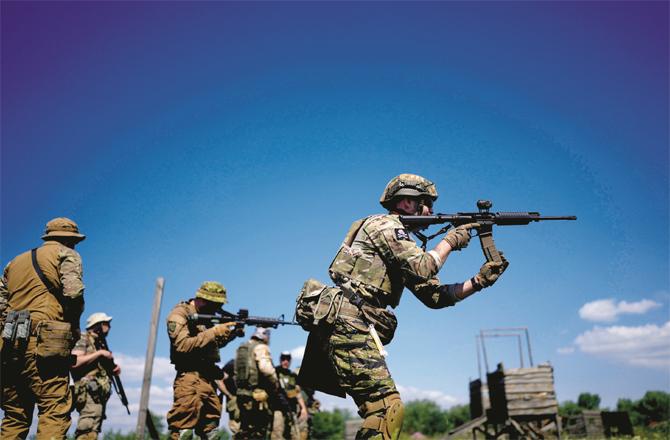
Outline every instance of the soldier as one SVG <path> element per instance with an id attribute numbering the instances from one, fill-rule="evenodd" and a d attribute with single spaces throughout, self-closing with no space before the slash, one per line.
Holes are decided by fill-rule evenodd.
<path id="1" fill-rule="evenodd" d="M 240 412 L 240 429 L 234 439 L 267 439 L 272 425 L 273 408 L 278 406 L 276 402 L 279 398 L 279 384 L 275 369 L 273 365 L 269 348 L 270 330 L 258 327 L 248 342 L 241 345 L 237 350 L 235 362 L 235 373 L 237 389 L 237 401 Z"/>
<path id="2" fill-rule="evenodd" d="M 300 440 L 308 440 L 312 435 L 312 418 L 320 409 L 320 401 L 315 398 L 315 390 L 308 387 L 300 386 L 301 396 L 307 408 L 307 420 L 300 420 L 299 426 L 300 436 Z M 298 374 L 300 370 L 298 367 L 294 373 Z"/>
<path id="3" fill-rule="evenodd" d="M 1 371 L 3 419 L 0 438 L 5 439 L 25 439 L 29 432 L 35 404 L 38 408 L 37 439 L 63 439 L 71 424 L 70 411 L 72 400 L 69 390 L 69 367 L 74 363 L 70 351 L 74 342 L 79 336 L 79 319 L 84 306 L 81 257 L 74 249 L 75 245 L 85 239 L 75 222 L 66 218 L 55 218 L 47 223 L 42 246 L 23 253 L 15 258 L 6 266 L 0 286 L 0 328 L 4 327 Z"/>
<path id="4" fill-rule="evenodd" d="M 235 368 L 234 359 L 230 359 L 223 367 L 224 376 L 223 381 L 223 388 L 226 389 L 222 391 L 226 398 L 226 411 L 229 417 L 228 428 L 233 436 L 239 431 L 240 425 L 240 413 L 236 397 L 237 387 L 235 381 Z"/>
<path id="5" fill-rule="evenodd" d="M 434 309 L 451 306 L 480 290 L 493 284 L 508 266 L 505 259 L 502 263 L 486 262 L 474 277 L 462 283 L 441 285 L 436 275 L 452 251 L 465 248 L 470 240 L 469 231 L 480 225 L 468 224 L 452 229 L 432 251 L 424 252 L 411 238 L 408 231 L 399 219 L 399 215 L 428 215 L 432 213 L 432 206 L 438 195 L 434 184 L 425 178 L 410 174 L 400 174 L 388 183 L 380 199 L 381 205 L 388 210 L 388 214 L 372 215 L 353 223 L 329 269 L 329 274 L 342 293 L 342 303 L 331 331 L 322 327 L 312 331 L 328 359 L 326 364 L 334 373 L 338 390 L 352 396 L 359 409 L 359 415 L 364 419 L 356 439 L 398 439 L 404 414 L 403 405 L 386 363 L 382 344 L 389 344 L 397 324 L 394 314 L 385 308 L 398 306 L 403 289 L 407 287 L 423 304 Z M 309 340 L 301 372 L 301 380 L 313 373 L 305 374 L 310 354 Z"/>
<path id="6" fill-rule="evenodd" d="M 93 440 L 98 438 L 105 415 L 106 405 L 111 393 L 111 379 L 101 362 L 110 362 L 110 368 L 115 375 L 120 375 L 120 367 L 114 363 L 112 353 L 103 349 L 99 349 L 99 337 L 106 337 L 110 331 L 112 317 L 102 313 L 94 313 L 87 319 L 86 330 L 73 348 L 72 354 L 76 356 L 76 362 L 71 369 L 74 382 L 75 409 L 80 413 L 75 433 L 76 440 Z"/>
<path id="7" fill-rule="evenodd" d="M 280 365 L 275 369 L 279 380 L 280 387 L 286 395 L 288 400 L 289 408 L 283 411 L 279 408 L 275 409 L 273 417 L 273 424 L 271 438 L 273 440 L 281 440 L 285 438 L 293 440 L 300 440 L 300 424 L 306 424 L 308 415 L 308 411 L 302 396 L 300 388 L 297 384 L 297 374 L 290 370 L 291 354 L 288 352 L 282 352 L 280 356 Z"/>
<path id="8" fill-rule="evenodd" d="M 221 283 L 210 281 L 202 284 L 193 298 L 176 305 L 167 318 L 168 335 L 170 340 L 170 358 L 176 369 L 176 376 L 173 387 L 174 393 L 174 403 L 167 415 L 167 420 L 171 439 L 179 439 L 181 435 L 192 429 L 202 439 L 210 439 L 218 437 L 218 428 L 222 410 L 222 405 L 216 391 L 221 387 L 224 372 L 215 364 L 220 361 L 219 348 L 224 346 L 239 333 L 235 329 L 237 322 L 222 323 L 209 328 L 202 326 L 189 325 L 187 316 L 195 314 L 215 314 L 227 301 L 226 290 Z"/>

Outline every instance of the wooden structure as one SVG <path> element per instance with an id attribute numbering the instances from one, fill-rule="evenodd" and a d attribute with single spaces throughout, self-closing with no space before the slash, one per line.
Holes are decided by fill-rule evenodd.
<path id="1" fill-rule="evenodd" d="M 549 363 L 533 366 L 531 349 L 527 328 L 509 328 L 505 329 L 482 330 L 477 338 L 478 360 L 479 365 L 480 342 L 486 365 L 486 383 L 482 383 L 480 366 L 480 379 L 470 382 L 470 412 L 472 420 L 450 432 L 449 437 L 458 436 L 470 432 L 475 440 L 480 433 L 487 439 L 495 439 L 505 436 L 512 439 L 538 439 L 560 437 L 561 429 L 554 383 L 553 368 Z M 484 337 L 517 337 L 521 368 L 505 369 L 500 362 L 494 372 L 488 372 L 488 362 L 484 342 Z M 524 367 L 521 338 L 525 332 L 531 367 Z"/>
<path id="2" fill-rule="evenodd" d="M 565 430 L 571 437 L 586 438 L 605 438 L 621 436 L 633 436 L 633 430 L 628 413 L 618 411 L 614 412 L 593 410 L 584 410 L 579 414 L 568 417 L 565 423 Z"/>

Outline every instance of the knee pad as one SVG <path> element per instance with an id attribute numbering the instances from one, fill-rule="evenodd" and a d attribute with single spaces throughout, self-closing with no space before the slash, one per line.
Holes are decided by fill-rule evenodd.
<path id="1" fill-rule="evenodd" d="M 367 402 L 361 405 L 359 413 L 364 417 L 362 428 L 374 430 L 381 433 L 383 440 L 397 440 L 399 437 L 404 416 L 404 406 L 400 398 L 399 394 L 395 393 L 373 402 Z"/>

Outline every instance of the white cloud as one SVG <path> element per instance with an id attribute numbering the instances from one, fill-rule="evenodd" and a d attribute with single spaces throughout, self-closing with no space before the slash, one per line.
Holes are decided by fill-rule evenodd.
<path id="1" fill-rule="evenodd" d="M 123 380 L 134 381 L 143 381 L 145 357 L 128 356 L 122 353 L 114 353 L 115 362 L 121 366 Z M 162 357 L 155 357 L 152 370 L 152 383 L 159 382 L 172 383 L 176 373 L 174 367 L 170 362 L 168 358 Z"/>
<path id="2" fill-rule="evenodd" d="M 578 336 L 575 340 L 575 345 L 584 353 L 604 358 L 634 366 L 665 369 L 670 367 L 670 320 L 661 326 L 651 324 L 634 327 L 621 326 L 601 327 L 596 327 Z"/>
<path id="3" fill-rule="evenodd" d="M 463 404 L 458 399 L 443 392 L 438 390 L 426 390 L 408 386 L 397 385 L 398 391 L 400 392 L 402 399 L 405 403 L 415 400 L 430 400 L 435 402 L 443 408 L 448 408 L 457 404 Z"/>
<path id="4" fill-rule="evenodd" d="M 290 350 L 291 356 L 292 361 L 294 365 L 298 365 L 301 363 L 304 356 L 305 348 L 305 346 L 303 345 Z"/>
<path id="5" fill-rule="evenodd" d="M 620 314 L 643 314 L 653 309 L 660 307 L 661 304 L 651 300 L 646 299 L 636 302 L 630 303 L 626 301 L 620 301 L 616 304 L 614 299 L 603 299 L 590 302 L 583 305 L 579 310 L 579 316 L 583 319 L 596 322 L 612 322 L 617 320 Z"/>
<path id="6" fill-rule="evenodd" d="M 567 347 L 562 347 L 557 349 L 558 354 L 564 355 L 568 355 L 574 353 L 575 349 L 574 346 L 569 346 Z"/>

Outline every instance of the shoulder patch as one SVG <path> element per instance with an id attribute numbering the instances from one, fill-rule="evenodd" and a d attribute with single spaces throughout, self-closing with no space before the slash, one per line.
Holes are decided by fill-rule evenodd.
<path id="1" fill-rule="evenodd" d="M 168 329 L 170 333 L 174 333 L 176 329 L 177 323 L 173 321 L 169 321 L 168 324 Z"/>
<path id="2" fill-rule="evenodd" d="M 402 228 L 396 228 L 395 231 L 395 235 L 397 240 L 406 240 L 410 241 L 412 240 L 409 235 L 409 234 L 406 229 Z"/>

